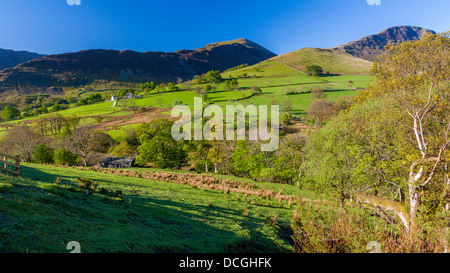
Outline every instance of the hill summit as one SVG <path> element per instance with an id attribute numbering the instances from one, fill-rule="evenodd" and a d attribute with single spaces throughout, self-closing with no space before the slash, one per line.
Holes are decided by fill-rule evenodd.
<path id="1" fill-rule="evenodd" d="M 420 40 L 422 36 L 431 33 L 437 33 L 431 30 L 413 26 L 397 26 L 386 29 L 377 34 L 369 35 L 356 41 L 335 47 L 330 49 L 344 52 L 352 55 L 356 57 L 371 61 L 384 52 L 385 47 L 388 45 L 400 43 L 408 41 L 415 41 Z"/>

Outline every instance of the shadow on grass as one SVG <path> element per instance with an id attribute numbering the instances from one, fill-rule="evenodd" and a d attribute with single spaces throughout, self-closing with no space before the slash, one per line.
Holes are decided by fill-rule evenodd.
<path id="1" fill-rule="evenodd" d="M 81 243 L 85 252 L 185 253 L 244 253 L 287 252 L 275 245 L 273 240 L 257 230 L 263 224 L 260 219 L 252 217 L 244 217 L 241 210 L 212 205 L 183 203 L 155 195 L 137 194 L 127 189 L 122 199 L 112 198 L 97 192 L 88 196 L 82 189 L 54 185 L 39 187 L 40 182 L 52 184 L 59 177 L 69 181 L 77 177 L 66 173 L 50 174 L 30 166 L 23 166 L 22 172 L 28 192 L 33 193 L 25 197 L 21 204 L 39 202 L 42 210 L 22 209 L 16 211 L 15 221 L 27 221 L 34 218 L 34 222 L 23 224 L 29 232 L 46 235 L 36 237 L 32 243 L 27 237 L 17 234 L 14 245 L 32 245 L 36 251 L 53 252 L 65 252 L 60 246 L 70 237 Z M 208 191 L 209 194 L 217 194 L 219 198 L 223 193 Z M 85 177 L 89 178 L 91 174 L 87 171 Z M 151 190 L 151 186 L 144 187 Z M 18 248 L 9 250 L 14 252 Z M 49 217 L 55 220 L 48 221 Z"/>

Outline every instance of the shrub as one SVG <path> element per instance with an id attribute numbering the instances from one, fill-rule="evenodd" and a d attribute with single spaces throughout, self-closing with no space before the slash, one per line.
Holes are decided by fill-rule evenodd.
<path id="1" fill-rule="evenodd" d="M 252 92 L 254 95 L 262 93 L 262 89 L 257 86 L 253 86 L 252 88 Z"/>
<path id="2" fill-rule="evenodd" d="M 54 163 L 58 165 L 65 165 L 72 166 L 77 164 L 78 162 L 78 156 L 63 148 L 59 149 L 54 153 Z"/>
<path id="3" fill-rule="evenodd" d="M 444 232 L 445 226 L 437 220 L 433 226 L 425 226 L 420 223 L 415 234 L 409 234 L 403 230 L 403 226 L 395 222 L 389 223 L 379 218 L 374 218 L 373 215 L 382 215 L 375 211 L 374 213 L 360 210 L 349 206 L 338 208 L 313 204 L 303 204 L 298 206 L 294 213 L 292 220 L 293 238 L 297 251 L 304 253 L 367 253 L 373 250 L 369 247 L 373 241 L 380 244 L 380 251 L 384 253 L 433 253 L 442 252 L 446 246 L 442 239 Z"/>
<path id="4" fill-rule="evenodd" d="M 96 190 L 98 186 L 98 182 L 95 182 L 90 179 L 82 178 L 77 178 L 77 183 L 80 188 L 87 190 L 91 192 L 95 191 Z"/>
<path id="5" fill-rule="evenodd" d="M 44 164 L 45 163 L 50 164 L 54 162 L 54 151 L 44 143 L 37 147 L 33 154 L 33 161 L 36 163 Z"/>

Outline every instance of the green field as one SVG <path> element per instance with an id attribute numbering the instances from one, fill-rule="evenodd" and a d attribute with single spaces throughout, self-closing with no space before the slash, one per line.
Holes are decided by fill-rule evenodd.
<path id="1" fill-rule="evenodd" d="M 255 196 L 246 196 L 242 194 L 200 189 L 171 183 L 154 181 L 137 178 L 128 178 L 97 172 L 32 164 L 23 164 L 23 178 L 13 178 L 0 175 L 0 249 L 4 252 L 68 252 L 65 247 L 69 241 L 78 241 L 81 245 L 81 252 L 189 252 L 203 253 L 220 252 L 292 252 L 293 248 L 289 239 L 289 228 L 294 206 L 281 205 L 274 200 L 269 201 Z M 79 177 L 88 178 L 99 182 L 99 188 L 123 191 L 123 198 L 109 197 L 97 191 L 89 195 L 77 187 L 74 180 Z M 314 197 L 312 193 L 300 191 L 295 187 L 284 185 L 286 193 Z M 272 187 L 280 190 L 282 185 L 261 184 L 260 187 Z M 62 185 L 54 183 L 58 177 L 62 178 Z"/>
<path id="2" fill-rule="evenodd" d="M 282 105 L 284 100 L 289 100 L 293 103 L 291 113 L 301 118 L 306 116 L 306 111 L 312 100 L 310 92 L 315 89 L 326 89 L 327 98 L 333 101 L 338 100 L 341 96 L 353 97 L 370 83 L 372 76 L 360 74 L 348 74 L 355 71 L 362 67 L 365 72 L 368 67 L 368 63 L 360 64 L 356 62 L 351 65 L 347 63 L 353 60 L 348 56 L 327 51 L 322 52 L 312 49 L 305 49 L 290 55 L 283 55 L 255 65 L 232 71 L 221 73 L 224 79 L 236 78 L 239 83 L 239 90 L 227 90 L 224 83 L 217 84 L 215 91 L 209 92 L 207 96 L 209 101 L 220 106 L 224 106 L 232 103 L 260 105 L 269 105 L 274 103 Z M 82 119 L 80 124 L 96 124 L 94 116 L 103 116 L 105 123 L 115 118 L 134 114 L 129 110 L 124 110 L 122 101 L 114 108 L 112 100 L 100 103 L 82 106 L 73 106 L 69 109 L 57 112 L 63 116 L 76 115 Z M 192 91 L 186 91 L 182 83 L 178 92 L 151 93 L 144 95 L 142 99 L 127 100 L 128 104 L 134 102 L 138 106 L 171 109 L 175 100 L 193 108 L 194 99 L 197 95 Z M 332 74 L 319 77 L 311 77 L 299 70 L 294 69 L 291 65 L 294 61 L 298 64 L 300 60 L 316 61 L 324 63 L 335 61 L 333 65 L 338 67 L 339 71 L 347 74 Z M 134 125 L 131 117 L 127 117 L 128 122 L 122 126 L 115 124 L 113 128 L 107 128 L 108 133 L 119 142 L 126 134 L 126 130 L 138 126 L 139 120 Z M 262 93 L 252 96 L 252 90 L 255 86 L 261 88 Z M 8 122 L 12 124 L 35 119 L 37 117 Z M 0 127 L 0 137 L 4 136 L 6 132 L 5 127 Z M 170 111 L 165 110 L 164 114 L 170 117 Z M 287 92 L 298 93 L 286 96 Z M 103 93 L 111 93 L 111 91 L 103 91 Z M 342 67 L 349 68 L 344 71 Z M 82 95 L 88 95 L 94 91 Z M 309 52 L 313 55 L 305 54 Z"/>

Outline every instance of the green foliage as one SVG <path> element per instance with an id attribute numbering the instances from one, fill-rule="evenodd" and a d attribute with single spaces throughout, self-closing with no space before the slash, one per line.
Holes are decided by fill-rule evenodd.
<path id="1" fill-rule="evenodd" d="M 290 124 L 291 115 L 287 113 L 284 113 L 281 117 L 281 123 L 286 126 Z"/>
<path id="2" fill-rule="evenodd" d="M 260 151 L 259 146 L 247 141 L 238 141 L 236 145 L 236 149 L 234 150 L 231 158 L 233 166 L 235 170 L 238 174 L 244 174 L 249 176 L 255 179 L 259 178 L 264 162 L 264 154 Z"/>
<path id="3" fill-rule="evenodd" d="M 61 149 L 56 150 L 54 154 L 54 163 L 58 165 L 64 165 L 73 166 L 78 164 L 79 162 L 78 156 L 75 154 L 64 148 L 59 148 Z"/>
<path id="4" fill-rule="evenodd" d="M 321 66 L 317 65 L 307 65 L 306 68 L 306 73 L 311 76 L 321 76 L 323 72 L 323 68 Z"/>
<path id="5" fill-rule="evenodd" d="M 140 142 L 138 149 L 139 154 L 136 159 L 137 164 L 153 163 L 156 167 L 167 168 L 181 167 L 187 156 L 183 148 L 183 141 L 178 142 L 173 139 L 171 133 L 173 122 L 165 119 L 159 119 L 149 122 L 151 123 L 145 123 L 137 128 L 136 133 Z"/>
<path id="6" fill-rule="evenodd" d="M 154 82 L 147 82 L 145 83 L 144 83 L 140 85 L 139 84 L 138 90 L 145 93 L 146 94 L 150 93 L 151 91 L 155 90 L 156 86 L 156 83 Z"/>
<path id="7" fill-rule="evenodd" d="M 262 93 L 262 89 L 261 88 L 257 86 L 253 86 L 252 89 L 253 96 L 254 95 L 260 94 Z"/>
<path id="8" fill-rule="evenodd" d="M 193 84 L 198 85 L 203 84 L 205 80 L 204 77 L 204 75 L 195 75 L 192 81 Z"/>
<path id="9" fill-rule="evenodd" d="M 133 155 L 136 152 L 134 148 L 133 150 L 133 147 L 129 145 L 127 141 L 123 141 L 118 145 L 114 146 L 110 148 L 109 152 L 112 156 L 117 157 L 129 157 Z"/>
<path id="10" fill-rule="evenodd" d="M 127 94 L 130 93 L 134 95 L 136 91 L 137 90 L 131 89 L 122 89 L 118 91 L 117 95 L 119 98 L 124 97 L 126 97 Z"/>
<path id="11" fill-rule="evenodd" d="M 47 112 L 57 112 L 63 110 L 68 109 L 68 105 L 55 104 L 49 108 Z"/>
<path id="12" fill-rule="evenodd" d="M 225 71 L 225 72 L 229 72 L 241 69 L 249 66 L 247 63 L 245 64 L 239 65 L 235 67 L 230 68 L 226 70 Z"/>
<path id="13" fill-rule="evenodd" d="M 221 71 L 210 71 L 205 74 L 204 79 L 206 82 L 211 84 L 216 83 L 220 83 L 222 80 L 222 76 L 220 72 Z"/>
<path id="14" fill-rule="evenodd" d="M 169 92 L 175 92 L 179 90 L 179 87 L 174 83 L 173 82 L 169 82 L 168 85 Z"/>
<path id="15" fill-rule="evenodd" d="M 87 105 L 101 102 L 103 99 L 102 95 L 98 93 L 90 95 L 86 98 L 81 99 L 78 101 L 78 105 Z"/>
<path id="16" fill-rule="evenodd" d="M 90 179 L 84 178 L 77 178 L 76 183 L 77 181 L 78 186 L 82 189 L 88 190 L 90 192 L 95 192 L 99 184 L 99 183 L 94 181 Z"/>
<path id="17" fill-rule="evenodd" d="M 1 118 L 5 120 L 12 120 L 20 116 L 20 112 L 19 110 L 8 105 L 3 109 L 3 110 L 0 115 L 0 119 Z"/>
<path id="18" fill-rule="evenodd" d="M 54 151 L 44 143 L 37 147 L 33 154 L 33 160 L 35 163 L 39 163 L 41 164 L 45 163 L 49 164 L 54 162 Z"/>

